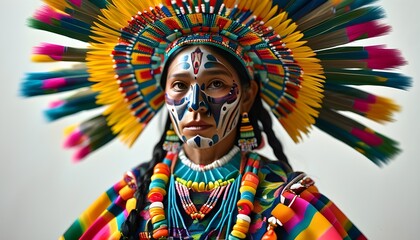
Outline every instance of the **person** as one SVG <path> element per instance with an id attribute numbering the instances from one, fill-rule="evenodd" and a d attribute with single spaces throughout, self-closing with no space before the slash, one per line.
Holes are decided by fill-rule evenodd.
<path id="1" fill-rule="evenodd" d="M 83 64 L 64 70 L 29 74 L 23 85 L 23 95 L 30 96 L 79 89 L 77 93 L 53 103 L 46 113 L 51 120 L 106 105 L 104 112 L 76 126 L 66 139 L 65 146 L 78 148 L 74 159 L 78 161 L 117 137 L 129 145 L 133 144 L 147 124 L 162 107 L 168 111 L 166 123 L 151 160 L 136 167 L 102 195 L 74 222 L 60 239 L 366 239 L 363 235 L 335 205 L 315 187 L 314 181 L 303 173 L 293 170 L 273 129 L 271 111 L 292 139 L 297 142 L 313 125 L 357 150 L 379 166 L 399 152 L 398 143 L 374 131 L 340 112 L 352 112 L 379 122 L 389 121 L 399 107 L 389 99 L 366 92 L 351 85 L 377 85 L 404 89 L 410 85 L 410 78 L 391 70 L 405 63 L 398 51 L 380 46 L 351 46 L 345 45 L 354 41 L 387 33 L 390 27 L 379 22 L 383 12 L 368 1 L 222 1 L 133 1 L 115 0 L 111 2 L 98 0 L 73 2 L 61 1 L 48 2 L 29 22 L 32 27 L 57 33 L 89 43 L 86 49 L 44 43 L 35 49 L 34 61 L 77 61 Z M 254 151 L 266 143 L 273 149 L 276 160 L 270 160 Z"/>

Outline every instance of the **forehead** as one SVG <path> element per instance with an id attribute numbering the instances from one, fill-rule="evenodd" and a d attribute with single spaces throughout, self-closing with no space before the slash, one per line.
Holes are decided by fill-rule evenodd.
<path id="1" fill-rule="evenodd" d="M 213 65 L 205 65 L 208 66 L 215 67 L 219 67 L 223 66 L 234 71 L 234 68 L 224 56 L 210 47 L 205 45 L 192 45 L 194 46 L 189 46 L 179 51 L 173 60 L 168 67 L 168 71 L 173 71 L 177 69 L 181 70 L 178 65 L 180 64 L 187 63 L 191 64 L 195 61 L 201 61 L 201 63 L 207 63 L 211 62 L 215 63 L 217 62 L 221 64 Z M 185 65 L 184 68 L 193 67 L 190 65 Z"/>

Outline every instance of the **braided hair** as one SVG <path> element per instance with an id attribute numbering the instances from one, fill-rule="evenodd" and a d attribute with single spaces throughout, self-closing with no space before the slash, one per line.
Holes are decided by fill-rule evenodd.
<path id="1" fill-rule="evenodd" d="M 126 219 L 121 226 L 121 240 L 138 240 L 138 235 L 137 233 L 140 222 L 140 212 L 146 207 L 148 190 L 154 170 L 154 166 L 162 161 L 166 154 L 166 151 L 162 147 L 166 136 L 166 132 L 170 126 L 170 120 L 168 116 L 165 125 L 164 130 L 159 141 L 155 146 L 152 155 L 152 159 L 148 162 L 141 164 L 136 168 L 141 172 L 140 173 L 136 180 L 137 184 L 137 189 L 134 195 L 136 199 L 136 207 L 131 211 Z M 143 170 L 146 169 L 146 171 Z"/>
<path id="2" fill-rule="evenodd" d="M 146 169 L 143 174 L 141 171 L 137 179 L 137 189 L 135 194 L 136 202 L 136 208 L 131 211 L 121 227 L 121 240 L 138 240 L 138 229 L 140 222 L 140 212 L 146 207 L 148 190 L 154 170 L 154 166 L 158 163 L 162 162 L 167 152 L 162 148 L 166 135 L 166 131 L 169 129 L 171 121 L 168 115 L 164 130 L 159 141 L 154 147 L 152 159 L 148 162 L 142 164 L 138 166 L 139 170 Z M 249 112 L 250 122 L 254 129 L 254 133 L 257 140 L 257 144 L 259 145 L 263 142 L 262 131 L 267 135 L 267 140 L 275 155 L 278 161 L 282 163 L 286 168 L 291 169 L 286 156 L 283 151 L 283 148 L 280 142 L 277 138 L 272 128 L 272 121 L 269 113 L 262 103 L 261 97 L 258 93 Z M 245 68 L 236 58 L 236 57 L 219 48 L 210 46 L 209 47 L 214 51 L 224 56 L 234 69 L 238 69 L 237 73 L 241 82 L 241 87 L 246 88 L 250 86 L 250 78 Z M 172 54 L 169 57 L 162 72 L 161 86 L 165 86 L 167 67 L 173 59 L 185 46 L 179 48 Z M 238 131 L 237 138 L 239 138 L 239 129 Z M 238 130 L 240 126 L 238 123 Z"/>
<path id="3" fill-rule="evenodd" d="M 260 95 L 257 94 L 253 104 L 248 115 L 251 123 L 254 129 L 254 133 L 257 140 L 258 145 L 260 145 L 262 141 L 262 132 L 266 133 L 268 143 L 272 149 L 277 160 L 287 164 L 289 164 L 288 160 L 283 150 L 282 144 L 276 136 L 273 130 L 272 121 L 271 115 L 263 105 Z M 261 128 L 260 126 L 261 123 Z"/>

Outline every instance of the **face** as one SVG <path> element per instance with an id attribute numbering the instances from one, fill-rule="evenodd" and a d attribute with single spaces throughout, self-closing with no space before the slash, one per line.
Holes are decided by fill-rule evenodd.
<path id="1" fill-rule="evenodd" d="M 235 134 L 236 126 L 238 122 L 240 113 L 241 91 L 239 78 L 234 68 L 220 55 L 211 51 L 211 49 L 205 46 L 192 46 L 181 50 L 168 67 L 165 89 L 166 95 L 166 104 L 176 132 L 182 141 L 194 148 L 207 148 L 212 146 L 221 141 L 231 134 Z"/>

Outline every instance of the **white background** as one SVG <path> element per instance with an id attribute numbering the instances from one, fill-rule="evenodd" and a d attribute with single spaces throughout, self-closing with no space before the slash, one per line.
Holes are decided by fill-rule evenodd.
<path id="1" fill-rule="evenodd" d="M 148 160 L 151 154 L 152 145 L 160 134 L 157 127 L 160 120 L 156 118 L 131 150 L 116 141 L 79 164 L 71 164 L 71 152 L 61 149 L 63 128 L 88 116 L 83 114 L 77 118 L 71 118 L 47 124 L 41 112 L 52 98 L 44 97 L 25 99 L 19 97 L 19 84 L 25 72 L 51 69 L 51 65 L 31 63 L 29 59 L 31 47 L 42 41 L 66 44 L 75 44 L 69 40 L 27 28 L 25 24 L 26 20 L 41 2 L 36 0 L 13 0 L 3 4 L 0 9 L 1 39 L 1 62 L 0 101 L 1 116 L 0 129 L 0 152 L 1 156 L 0 173 L 0 239 L 56 239 L 95 198 L 122 177 L 123 173 L 140 162 Z M 315 179 L 320 190 L 335 201 L 358 227 L 371 239 L 417 239 L 418 227 L 420 223 L 419 187 L 420 179 L 419 110 L 420 91 L 417 83 L 420 75 L 416 70 L 420 65 L 418 10 L 420 6 L 418 1 L 401 0 L 397 1 L 383 0 L 378 2 L 383 5 L 393 29 L 391 34 L 377 42 L 401 50 L 410 64 L 401 70 L 414 78 L 414 87 L 407 92 L 396 90 L 383 91 L 397 100 L 403 107 L 403 111 L 395 116 L 399 121 L 383 126 L 372 124 L 375 129 L 398 140 L 404 151 L 386 167 L 379 168 L 351 149 L 315 129 L 303 143 L 295 145 L 278 126 L 279 137 L 284 143 L 285 151 L 296 170 L 306 171 Z M 269 150 L 266 155 L 272 156 Z"/>

